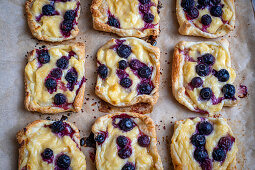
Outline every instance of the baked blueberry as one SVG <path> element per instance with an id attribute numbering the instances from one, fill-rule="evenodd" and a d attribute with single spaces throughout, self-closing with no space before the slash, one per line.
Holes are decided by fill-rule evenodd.
<path id="1" fill-rule="evenodd" d="M 191 139 L 191 143 L 195 146 L 197 147 L 205 145 L 206 141 L 205 136 L 203 135 L 197 134 L 193 134 L 195 135 L 192 135 Z"/>
<path id="2" fill-rule="evenodd" d="M 195 77 L 191 80 L 191 84 L 190 84 L 193 88 L 197 88 L 201 86 L 202 86 L 203 82 L 203 80 L 199 77 Z"/>
<path id="3" fill-rule="evenodd" d="M 222 91 L 224 95 L 225 98 L 228 99 L 233 98 L 235 95 L 235 87 L 234 86 L 230 84 L 227 84 L 223 86 Z"/>
<path id="4" fill-rule="evenodd" d="M 66 74 L 65 78 L 68 83 L 72 83 L 72 84 L 77 82 L 78 75 L 76 71 L 76 70 L 73 69 L 71 70 Z"/>
<path id="5" fill-rule="evenodd" d="M 208 65 L 202 64 L 198 64 L 197 66 L 196 64 L 195 70 L 196 68 L 196 72 L 198 75 L 203 77 L 209 75 L 210 71 L 210 69 Z"/>
<path id="6" fill-rule="evenodd" d="M 182 0 L 181 5 L 182 6 L 184 10 L 188 10 L 194 7 L 195 5 L 195 1 L 193 0 Z"/>
<path id="7" fill-rule="evenodd" d="M 62 70 L 60 68 L 56 68 L 54 69 L 50 72 L 50 76 L 56 78 L 57 79 L 61 78 L 62 74 Z"/>
<path id="8" fill-rule="evenodd" d="M 129 158 L 131 156 L 132 152 L 132 148 L 128 147 L 123 147 L 125 148 L 121 148 L 118 152 L 118 156 L 123 159 Z"/>
<path id="9" fill-rule="evenodd" d="M 138 70 L 141 66 L 142 68 L 142 64 L 139 60 L 135 59 L 133 60 L 131 60 L 129 64 L 130 68 L 134 70 Z"/>
<path id="10" fill-rule="evenodd" d="M 53 14 L 55 10 L 54 6 L 53 6 L 49 4 L 45 5 L 42 7 L 42 14 L 48 16 L 53 15 Z"/>
<path id="11" fill-rule="evenodd" d="M 51 78 L 47 78 L 49 79 L 46 79 L 45 83 L 45 87 L 49 90 L 53 90 L 57 87 L 57 83 L 55 79 Z"/>
<path id="12" fill-rule="evenodd" d="M 198 126 L 198 128 L 199 134 L 206 135 L 208 135 L 212 133 L 213 129 L 213 126 L 210 122 L 206 121 L 202 121 L 204 122 L 200 122 Z"/>
<path id="13" fill-rule="evenodd" d="M 150 13 L 145 13 L 143 17 L 143 20 L 147 23 L 152 23 L 154 19 L 154 15 Z"/>
<path id="14" fill-rule="evenodd" d="M 211 65 L 213 65 L 215 61 L 215 57 L 211 54 L 209 53 L 207 53 L 205 54 L 200 57 L 198 57 L 198 61 L 204 64 Z"/>
<path id="15" fill-rule="evenodd" d="M 98 68 L 97 73 L 98 71 L 99 76 L 103 79 L 105 79 L 107 77 L 108 73 L 108 67 L 107 69 L 106 65 L 100 65 Z"/>
<path id="16" fill-rule="evenodd" d="M 64 20 L 61 24 L 61 29 L 62 31 L 65 35 L 69 35 L 70 32 L 73 28 L 73 21 L 68 20 Z"/>
<path id="17" fill-rule="evenodd" d="M 199 15 L 199 10 L 196 8 L 192 8 L 186 12 L 188 13 L 187 14 L 190 19 L 194 19 L 198 17 Z"/>
<path id="18" fill-rule="evenodd" d="M 146 135 L 142 135 L 138 137 L 138 144 L 143 147 L 148 147 L 150 144 L 150 140 L 149 136 Z"/>
<path id="19" fill-rule="evenodd" d="M 225 82 L 229 80 L 229 73 L 226 69 L 222 69 L 218 71 L 216 75 L 217 75 L 218 80 L 221 82 Z"/>
<path id="20" fill-rule="evenodd" d="M 211 15 L 217 17 L 221 17 L 223 12 L 222 11 L 222 7 L 220 6 L 212 6 L 210 10 Z"/>
<path id="21" fill-rule="evenodd" d="M 205 160 L 207 157 L 208 159 L 208 154 L 205 149 L 204 147 L 199 147 L 195 149 L 194 153 L 194 157 L 196 161 L 201 162 Z"/>
<path id="22" fill-rule="evenodd" d="M 127 163 L 123 166 L 121 170 L 135 170 L 135 165 L 131 163 L 127 162 L 129 163 Z"/>
<path id="23" fill-rule="evenodd" d="M 66 11 L 64 15 L 64 19 L 67 20 L 73 21 L 74 20 L 76 15 L 74 10 L 69 10 L 67 11 Z"/>
<path id="24" fill-rule="evenodd" d="M 141 83 L 138 87 L 138 93 L 141 94 L 147 94 L 147 95 L 151 94 L 151 93 L 153 89 L 152 85 L 151 85 L 148 83 Z"/>
<path id="25" fill-rule="evenodd" d="M 117 20 L 119 19 L 117 19 L 113 16 L 112 16 L 108 17 L 108 19 L 107 24 L 114 27 L 119 28 L 120 28 L 120 22 Z"/>
<path id="26" fill-rule="evenodd" d="M 212 3 L 216 5 L 217 5 L 222 1 L 220 0 L 211 0 Z"/>
<path id="27" fill-rule="evenodd" d="M 99 134 L 95 137 L 95 141 L 99 144 L 102 144 L 105 140 L 105 135 L 100 133 L 101 134 Z"/>
<path id="28" fill-rule="evenodd" d="M 69 61 L 67 58 L 67 57 L 64 56 L 62 57 L 61 58 L 57 60 L 56 64 L 58 68 L 65 69 L 68 67 Z"/>
<path id="29" fill-rule="evenodd" d="M 121 45 L 117 48 L 117 53 L 120 57 L 124 58 L 128 58 L 130 55 L 132 51 L 131 52 L 131 47 L 127 45 L 123 44 Z"/>
<path id="30" fill-rule="evenodd" d="M 65 169 L 69 168 L 70 164 L 71 164 L 71 160 L 69 156 L 64 154 L 60 156 L 59 156 L 57 160 L 57 163 L 56 163 L 59 168 L 61 168 Z"/>
<path id="31" fill-rule="evenodd" d="M 127 137 L 123 136 L 118 136 L 116 140 L 117 145 L 122 148 L 123 148 L 129 143 L 129 139 Z"/>
<path id="32" fill-rule="evenodd" d="M 125 88 L 127 88 L 131 87 L 132 84 L 132 80 L 129 78 L 122 78 L 120 81 L 120 85 Z"/>
<path id="33" fill-rule="evenodd" d="M 232 137 L 226 136 L 228 137 L 224 137 L 220 138 L 219 143 L 218 141 L 218 146 L 223 149 L 227 151 L 229 151 L 230 150 L 235 139 Z"/>
<path id="34" fill-rule="evenodd" d="M 225 150 L 221 148 L 216 148 L 218 149 L 214 149 L 212 155 L 212 156 L 215 161 L 219 161 L 220 162 L 225 160 L 226 156 L 226 151 Z"/>
<path id="35" fill-rule="evenodd" d="M 67 102 L 65 101 L 67 100 L 65 95 L 61 93 L 57 93 L 54 97 L 54 104 L 57 105 L 61 105 Z"/>
<path id="36" fill-rule="evenodd" d="M 123 118 L 122 120 L 121 118 L 119 125 L 120 129 L 126 132 L 132 130 L 134 126 L 134 121 L 132 119 L 128 118 Z"/>
<path id="37" fill-rule="evenodd" d="M 128 64 L 125 60 L 121 60 L 117 63 L 119 64 L 119 69 L 124 70 L 127 68 Z"/>
<path id="38" fill-rule="evenodd" d="M 147 4 L 151 2 L 151 0 L 139 0 L 140 3 L 144 5 L 145 4 Z"/>
<path id="39" fill-rule="evenodd" d="M 46 148 L 43 152 L 42 154 L 42 158 L 45 159 L 49 159 L 53 156 L 53 152 L 50 148 Z"/>
<path id="40" fill-rule="evenodd" d="M 51 132 L 58 133 L 64 130 L 65 126 L 64 128 L 64 125 L 62 121 L 57 121 L 53 122 L 50 126 L 51 129 L 53 131 Z"/>
<path id="41" fill-rule="evenodd" d="M 50 62 L 50 56 L 48 52 L 48 50 L 41 50 L 39 54 L 38 59 L 41 64 L 45 64 Z"/>
<path id="42" fill-rule="evenodd" d="M 206 26 L 210 25 L 212 21 L 212 19 L 210 15 L 206 14 L 207 15 L 203 15 L 201 18 L 201 23 Z"/>
<path id="43" fill-rule="evenodd" d="M 203 7 L 204 7 L 210 4 L 210 0 L 198 0 L 198 4 L 202 6 Z"/>
<path id="44" fill-rule="evenodd" d="M 210 100 L 210 99 L 212 95 L 212 90 L 209 88 L 208 87 L 201 89 L 200 94 L 200 95 L 203 100 Z"/>
<path id="45" fill-rule="evenodd" d="M 147 66 L 142 66 L 144 67 L 140 67 L 138 70 L 138 75 L 142 78 L 147 78 L 151 77 L 152 72 L 150 68 Z"/>

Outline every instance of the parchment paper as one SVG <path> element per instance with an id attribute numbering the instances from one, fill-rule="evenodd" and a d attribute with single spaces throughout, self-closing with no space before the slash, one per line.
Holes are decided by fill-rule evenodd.
<path id="1" fill-rule="evenodd" d="M 33 38 L 27 26 L 24 7 L 25 0 L 0 0 L 0 88 L 0 169 L 6 170 L 13 169 L 17 169 L 18 153 L 18 147 L 15 136 L 18 130 L 22 129 L 26 124 L 38 119 L 46 119 L 47 115 L 42 115 L 38 113 L 32 113 L 25 110 L 23 102 L 24 98 L 24 88 L 23 77 L 26 60 L 25 55 L 34 48 L 44 45 L 50 46 L 51 44 L 44 42 L 40 42 Z M 238 169 L 255 169 L 255 139 L 254 124 L 255 120 L 254 111 L 254 87 L 255 81 L 254 77 L 255 49 L 255 23 L 251 0 L 240 0 L 236 2 L 236 30 L 226 37 L 230 42 L 230 48 L 232 56 L 232 64 L 237 71 L 236 87 L 242 84 L 247 85 L 249 94 L 248 97 L 241 99 L 236 107 L 230 108 L 224 108 L 221 113 L 223 117 L 228 118 L 231 126 L 238 141 Z M 161 50 L 161 72 L 160 97 L 152 113 L 148 115 L 154 120 L 157 125 L 158 147 L 161 158 L 165 169 L 173 169 L 170 156 L 169 142 L 172 136 L 174 121 L 196 116 L 204 116 L 191 112 L 177 102 L 174 98 L 171 91 L 171 65 L 174 45 L 182 40 L 207 40 L 203 38 L 183 36 L 178 33 L 178 25 L 175 12 L 175 0 L 162 0 L 163 6 L 160 15 L 161 18 L 160 23 L 161 32 L 156 44 Z M 81 15 L 79 21 L 80 32 L 76 39 L 63 43 L 69 43 L 77 41 L 81 41 L 86 43 L 86 77 L 87 79 L 83 111 L 79 113 L 72 113 L 69 117 L 69 121 L 74 122 L 81 131 L 80 133 L 82 137 L 88 136 L 95 118 L 107 114 L 98 111 L 99 100 L 94 93 L 94 88 L 96 81 L 96 63 L 95 59 L 97 50 L 112 37 L 117 37 L 113 34 L 100 32 L 92 29 L 92 20 L 89 8 L 92 0 L 81 0 Z M 89 153 L 92 149 L 83 147 L 82 150 L 86 156 L 87 165 L 88 169 L 95 169 L 95 165 L 89 157 Z M 60 119 L 63 114 L 59 114 L 54 116 L 50 116 L 51 119 Z"/>

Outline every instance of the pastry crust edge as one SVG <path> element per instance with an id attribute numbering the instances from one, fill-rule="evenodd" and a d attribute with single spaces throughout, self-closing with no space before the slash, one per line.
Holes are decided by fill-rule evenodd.
<path id="1" fill-rule="evenodd" d="M 153 94 L 147 95 L 137 95 L 131 102 L 126 104 L 124 103 L 115 104 L 108 100 L 105 96 L 106 95 L 101 94 L 99 86 L 96 84 L 95 90 L 95 94 L 101 98 L 101 99 L 110 104 L 114 106 L 120 107 L 124 107 L 131 106 L 138 103 L 147 103 L 151 105 L 155 105 L 156 104 L 159 97 L 159 93 L 160 75 L 160 52 L 159 48 L 151 45 L 143 40 L 136 38 L 129 37 L 125 38 L 120 38 L 120 40 L 123 39 L 136 39 L 143 43 L 144 46 L 148 48 L 145 50 L 149 50 L 149 51 L 154 53 L 156 58 L 155 59 L 154 61 L 156 66 L 156 74 L 153 83 L 155 88 L 152 90 L 154 91 Z M 116 39 L 113 38 L 101 47 L 106 46 L 114 42 L 115 42 Z M 97 80 L 98 79 L 101 77 L 97 76 Z"/>
<path id="2" fill-rule="evenodd" d="M 85 80 L 74 100 L 72 108 L 66 110 L 62 108 L 52 107 L 51 106 L 45 107 L 38 106 L 33 104 L 30 99 L 30 93 L 28 89 L 28 84 L 27 82 L 28 80 L 24 71 L 25 94 L 25 98 L 24 102 L 25 108 L 29 111 L 35 111 L 39 112 L 43 114 L 54 114 L 58 113 L 71 111 L 75 112 L 79 112 L 81 109 L 82 108 L 85 91 L 85 86 L 86 82 Z M 69 46 L 76 46 L 78 47 L 81 54 L 81 60 L 83 60 L 85 65 L 85 44 L 80 42 L 78 42 Z M 35 55 L 36 51 L 36 49 L 33 49 L 28 55 L 28 61 L 30 61 L 34 59 L 33 56 Z M 66 46 L 64 45 L 60 45 L 58 46 L 54 46 L 52 47 Z M 85 71 L 84 73 L 84 78 L 85 76 Z M 85 69 L 85 66 L 84 67 Z"/>
<path id="3" fill-rule="evenodd" d="M 71 32 L 70 36 L 66 38 L 63 36 L 62 38 L 58 38 L 50 37 L 44 35 L 40 35 L 37 30 L 39 26 L 38 27 L 34 18 L 33 20 L 33 16 L 31 12 L 31 7 L 33 3 L 36 0 L 27 0 L 25 4 L 26 13 L 27 15 L 27 22 L 30 30 L 32 34 L 36 39 L 44 41 L 53 42 L 60 42 L 71 39 L 75 38 L 78 35 L 79 31 L 78 24 L 74 25 L 73 30 Z M 80 11 L 81 7 L 79 7 L 76 19 L 78 20 L 80 15 Z M 77 2 L 80 2 L 80 0 L 77 0 Z"/>
<path id="4" fill-rule="evenodd" d="M 185 106 L 190 110 L 196 112 L 198 112 L 198 108 L 196 104 L 191 100 L 189 96 L 185 94 L 185 88 L 182 81 L 179 79 L 183 79 L 183 71 L 182 71 L 185 60 L 182 56 L 179 51 L 180 49 L 185 48 L 185 43 L 211 43 L 216 43 L 225 49 L 230 57 L 229 47 L 229 43 L 226 39 L 222 39 L 217 41 L 200 41 L 196 42 L 188 41 L 181 41 L 177 43 L 174 49 L 173 59 L 172 68 L 172 92 L 176 100 L 181 104 Z M 237 100 L 224 100 L 224 104 L 223 107 L 226 106 L 234 106 L 237 104 Z M 227 62 L 227 65 L 231 65 L 231 57 L 228 64 Z"/>
<path id="5" fill-rule="evenodd" d="M 185 14 L 182 7 L 181 6 L 181 0 L 177 0 L 176 3 L 176 12 L 177 18 L 179 25 L 180 26 L 178 30 L 180 34 L 184 35 L 199 36 L 207 38 L 217 38 L 225 35 L 234 30 L 235 26 L 235 7 L 234 0 L 226 0 L 231 9 L 231 10 L 233 13 L 233 15 L 228 25 L 224 25 L 225 28 L 219 32 L 218 30 L 214 33 L 208 33 L 203 31 L 198 28 L 192 23 L 187 20 L 185 16 Z"/>
<path id="6" fill-rule="evenodd" d="M 146 130 L 146 132 L 143 131 L 145 134 L 150 136 L 151 137 L 151 141 L 150 148 L 151 152 L 155 154 L 153 157 L 156 157 L 156 161 L 154 165 L 157 170 L 163 170 L 163 167 L 160 156 L 158 152 L 157 145 L 157 138 L 156 134 L 155 125 L 152 119 L 148 116 L 141 114 L 133 112 L 117 112 L 119 113 L 108 114 L 104 116 L 97 118 L 93 125 L 92 126 L 92 131 L 95 135 L 96 133 L 96 128 L 97 124 L 100 124 L 100 122 L 104 122 L 105 120 L 110 119 L 116 115 L 127 114 L 135 118 L 141 119 L 145 126 L 143 126 L 143 130 L 147 129 Z M 96 167 L 99 167 L 99 163 L 96 156 Z M 98 147 L 98 145 L 95 146 Z"/>

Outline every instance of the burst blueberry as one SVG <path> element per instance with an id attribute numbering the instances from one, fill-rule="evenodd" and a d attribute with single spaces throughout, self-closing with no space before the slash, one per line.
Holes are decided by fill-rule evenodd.
<path id="1" fill-rule="evenodd" d="M 222 7 L 220 6 L 215 6 L 211 7 L 210 11 L 211 15 L 217 17 L 221 17 L 223 12 L 222 9 Z"/>
<path id="2" fill-rule="evenodd" d="M 123 44 L 121 45 L 117 48 L 117 53 L 120 57 L 124 58 L 128 58 L 130 55 L 132 51 L 131 52 L 131 47 L 127 45 Z"/>
<path id="3" fill-rule="evenodd" d="M 123 148 L 129 143 L 129 139 L 127 137 L 123 136 L 118 136 L 116 140 L 117 145 L 122 148 Z"/>
<path id="4" fill-rule="evenodd" d="M 182 6 L 184 10 L 188 10 L 194 7 L 195 5 L 195 1 L 193 0 L 182 0 L 181 5 Z"/>
<path id="5" fill-rule="evenodd" d="M 203 7 L 204 7 L 210 4 L 210 0 L 198 0 L 198 4 L 202 6 Z"/>
<path id="6" fill-rule="evenodd" d="M 65 104 L 67 100 L 65 95 L 61 93 L 57 93 L 54 97 L 54 104 L 56 105 L 60 105 Z"/>
<path id="7" fill-rule="evenodd" d="M 132 84 L 132 80 L 129 78 L 122 78 L 120 81 L 120 85 L 125 88 L 127 88 L 131 87 Z"/>
<path id="8" fill-rule="evenodd" d="M 210 25 L 212 21 L 212 19 L 210 15 L 206 14 L 207 15 L 203 15 L 201 18 L 201 23 L 206 26 Z"/>
<path id="9" fill-rule="evenodd" d="M 120 28 L 120 23 L 115 17 L 112 16 L 108 17 L 108 19 L 107 24 L 114 27 L 119 28 Z"/>
<path id="10" fill-rule="evenodd" d="M 45 87 L 49 90 L 53 90 L 57 87 L 57 83 L 55 79 L 51 78 L 47 78 L 49 79 L 46 79 L 45 83 Z"/>
<path id="11" fill-rule="evenodd" d="M 119 125 L 120 129 L 126 132 L 132 130 L 134 126 L 134 121 L 132 119 L 128 118 L 123 118 L 122 120 L 121 118 Z"/>
<path id="12" fill-rule="evenodd" d="M 69 20 L 64 20 L 61 24 L 61 28 L 62 32 L 66 35 L 68 35 L 73 28 L 73 22 Z"/>
<path id="13" fill-rule="evenodd" d="M 49 4 L 45 5 L 42 7 L 42 14 L 48 16 L 50 16 L 54 14 L 55 10 L 54 6 L 53 6 Z"/>
<path id="14" fill-rule="evenodd" d="M 227 84 L 223 86 L 222 91 L 224 95 L 224 96 L 226 99 L 230 99 L 234 97 L 235 95 L 235 87 L 234 86 L 230 84 Z"/>
<path id="15" fill-rule="evenodd" d="M 202 86 L 203 82 L 203 80 L 199 77 L 195 77 L 191 80 L 191 84 L 190 84 L 193 88 L 197 88 L 201 86 Z"/>
<path id="16" fill-rule="evenodd" d="M 38 59 L 41 64 L 45 64 L 50 62 L 50 56 L 48 52 L 48 50 L 41 50 L 39 54 Z"/>
<path id="17" fill-rule="evenodd" d="M 56 68 L 54 69 L 50 72 L 50 76 L 56 78 L 56 79 L 60 79 L 62 75 L 62 70 L 60 68 Z"/>
<path id="18" fill-rule="evenodd" d="M 208 156 L 207 152 L 206 152 L 204 147 L 199 147 L 195 149 L 194 153 L 194 157 L 196 161 L 201 162 L 205 160 L 205 159 L 209 157 Z"/>
<path id="19" fill-rule="evenodd" d="M 217 75 L 217 77 L 220 82 L 224 82 L 228 81 L 230 76 L 228 71 L 226 69 L 222 69 L 218 71 L 216 75 Z"/>
<path id="20" fill-rule="evenodd" d="M 141 94 L 147 94 L 147 95 L 151 94 L 151 93 L 153 89 L 152 85 L 151 85 L 148 83 L 140 83 L 142 84 L 138 85 L 138 93 Z"/>
<path id="21" fill-rule="evenodd" d="M 49 159 L 53 156 L 53 152 L 50 148 L 46 148 L 43 152 L 42 155 L 43 159 Z"/>
<path id="22" fill-rule="evenodd" d="M 142 135 L 138 137 L 138 144 L 143 147 L 148 147 L 150 144 L 150 140 L 149 136 L 146 135 Z"/>
<path id="23" fill-rule="evenodd" d="M 223 149 L 227 151 L 229 151 L 230 150 L 235 139 L 233 137 L 227 136 L 228 137 L 224 137 L 220 138 L 219 143 L 218 141 L 218 146 Z"/>
<path id="24" fill-rule="evenodd" d="M 154 15 L 150 13 L 145 13 L 143 17 L 143 20 L 147 23 L 152 23 L 154 19 Z"/>
<path id="25" fill-rule="evenodd" d="M 195 135 L 192 135 L 191 139 L 191 143 L 195 146 L 197 147 L 205 145 L 206 141 L 205 136 L 203 135 L 197 134 L 193 134 Z"/>
<path id="26" fill-rule="evenodd" d="M 200 95 L 203 100 L 208 100 L 206 101 L 210 100 L 210 99 L 212 95 L 212 90 L 209 88 L 208 87 L 201 89 L 200 94 Z"/>
<path id="27" fill-rule="evenodd" d="M 130 157 L 132 154 L 132 149 L 129 147 L 123 147 L 125 148 L 121 148 L 118 152 L 118 155 L 121 159 L 125 159 Z"/>
<path id="28" fill-rule="evenodd" d="M 139 0 L 140 3 L 144 5 L 145 4 L 147 4 L 151 2 L 151 0 Z"/>
<path id="29" fill-rule="evenodd" d="M 100 133 L 95 137 L 95 141 L 99 144 L 102 144 L 105 140 L 105 135 Z"/>
<path id="30" fill-rule="evenodd" d="M 127 162 L 129 163 L 127 163 L 123 166 L 121 170 L 135 170 L 135 165 L 131 163 Z"/>
<path id="31" fill-rule="evenodd" d="M 73 21 L 75 19 L 76 15 L 74 10 L 69 10 L 65 12 L 64 17 L 65 20 Z"/>
<path id="32" fill-rule="evenodd" d="M 66 74 L 65 78 L 68 83 L 72 83 L 72 84 L 77 82 L 78 76 L 77 72 L 75 70 L 71 70 Z"/>
<path id="33" fill-rule="evenodd" d="M 57 160 L 57 163 L 56 163 L 59 168 L 61 168 L 65 169 L 69 168 L 70 164 L 71 164 L 71 160 L 69 156 L 64 154 L 60 156 L 59 156 Z"/>
<path id="34" fill-rule="evenodd" d="M 220 162 L 225 160 L 226 156 L 226 151 L 225 150 L 221 148 L 216 148 L 218 149 L 214 149 L 212 155 L 212 156 L 215 161 L 219 161 Z"/>
<path id="35" fill-rule="evenodd" d="M 50 127 L 52 131 L 52 132 L 57 133 L 58 133 L 64 130 L 64 125 L 62 121 L 57 121 L 53 122 L 50 126 Z"/>
<path id="36" fill-rule="evenodd" d="M 138 75 L 142 78 L 150 78 L 152 73 L 151 69 L 147 66 L 142 66 L 144 67 L 140 67 L 138 70 Z"/>
<path id="37" fill-rule="evenodd" d="M 128 64 L 125 60 L 121 60 L 118 62 L 119 68 L 119 69 L 124 70 L 127 68 Z"/>
<path id="38" fill-rule="evenodd" d="M 199 10 L 197 8 L 193 8 L 189 10 L 188 9 L 187 14 L 190 19 L 194 19 L 198 17 L 199 15 Z"/>
<path id="39" fill-rule="evenodd" d="M 57 60 L 56 64 L 58 68 L 65 69 L 68 67 L 69 61 L 67 58 L 67 57 L 64 56 L 62 57 L 61 58 Z"/>
<path id="40" fill-rule="evenodd" d="M 142 64 L 139 60 L 135 59 L 133 60 L 131 60 L 129 64 L 130 68 L 134 70 L 138 70 L 141 66 L 142 68 Z"/>
<path id="41" fill-rule="evenodd" d="M 108 73 L 108 67 L 107 69 L 106 65 L 100 65 L 98 68 L 97 73 L 98 71 L 99 76 L 103 79 L 105 79 L 107 77 Z"/>

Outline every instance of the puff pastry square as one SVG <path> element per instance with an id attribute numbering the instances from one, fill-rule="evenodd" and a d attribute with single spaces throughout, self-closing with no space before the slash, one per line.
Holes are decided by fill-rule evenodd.
<path id="1" fill-rule="evenodd" d="M 227 34 L 234 29 L 235 25 L 235 9 L 234 0 L 177 0 L 176 5 L 176 12 L 178 21 L 180 26 L 179 29 L 180 34 L 184 35 L 201 36 L 207 38 L 216 38 Z"/>
<path id="2" fill-rule="evenodd" d="M 79 31 L 78 26 L 78 20 L 80 13 L 80 0 L 27 0 L 26 4 L 26 8 L 27 20 L 28 24 L 33 36 L 40 40 L 48 41 L 53 42 L 60 42 L 64 40 L 72 39 L 72 38 L 76 37 Z"/>
<path id="3" fill-rule="evenodd" d="M 192 169 L 201 170 L 231 170 L 236 169 L 236 155 L 238 151 L 236 140 L 226 120 L 222 118 L 193 118 L 182 120 L 175 122 L 174 128 L 174 132 L 173 136 L 171 140 L 171 156 L 174 167 L 175 170 L 194 170 Z"/>
<path id="4" fill-rule="evenodd" d="M 55 46 L 50 48 L 36 49 L 30 52 L 28 56 L 28 62 L 25 68 L 25 107 L 30 111 L 37 111 L 43 113 L 57 113 L 67 111 L 73 111 L 77 112 L 80 111 L 82 106 L 85 88 L 85 44 L 81 43 L 77 43 L 72 45 L 65 45 Z"/>
<path id="5" fill-rule="evenodd" d="M 120 36 L 131 36 L 136 37 L 157 36 L 159 33 L 159 10 L 160 6 L 158 0 L 93 0 L 91 7 L 91 11 L 93 19 L 93 25 L 94 29 L 107 32 L 111 32 L 115 33 Z"/>
<path id="6" fill-rule="evenodd" d="M 203 113 L 207 113 L 214 114 L 220 111 L 223 106 L 232 106 L 236 104 L 237 100 L 235 96 L 235 88 L 233 84 L 236 74 L 234 70 L 231 66 L 231 60 L 229 50 L 229 44 L 226 38 L 218 41 L 200 42 L 188 42 L 182 41 L 177 44 L 174 51 L 172 71 L 172 90 L 174 95 L 178 102 L 184 105 L 191 110 L 196 112 Z"/>
<path id="7" fill-rule="evenodd" d="M 57 170 L 69 169 L 76 170 L 86 170 L 86 165 L 85 156 L 82 152 L 80 146 L 80 138 L 79 131 L 76 126 L 68 122 L 64 121 L 37 120 L 29 124 L 22 130 L 17 133 L 17 138 L 19 145 L 19 153 L 18 170 L 33 170 L 37 169 L 46 170 L 52 169 Z"/>
<path id="8" fill-rule="evenodd" d="M 112 39 L 99 49 L 97 53 L 97 70 L 98 74 L 97 83 L 95 88 L 95 92 L 100 98 L 109 103 L 115 106 L 129 106 L 133 105 L 137 103 L 148 103 L 152 105 L 155 104 L 158 98 L 158 93 L 160 70 L 160 65 L 159 61 L 160 53 L 159 48 L 153 46 L 143 40 L 136 38 L 123 38 L 119 39 Z"/>
<path id="9" fill-rule="evenodd" d="M 127 112 L 129 113 L 121 113 L 109 114 L 105 116 L 101 117 L 97 119 L 92 127 L 92 131 L 95 135 L 96 147 L 96 168 L 101 170 L 114 169 L 158 169 L 163 170 L 162 162 L 159 155 L 157 151 L 156 145 L 157 141 L 156 136 L 155 126 L 151 118 L 147 116 L 136 113 Z"/>

